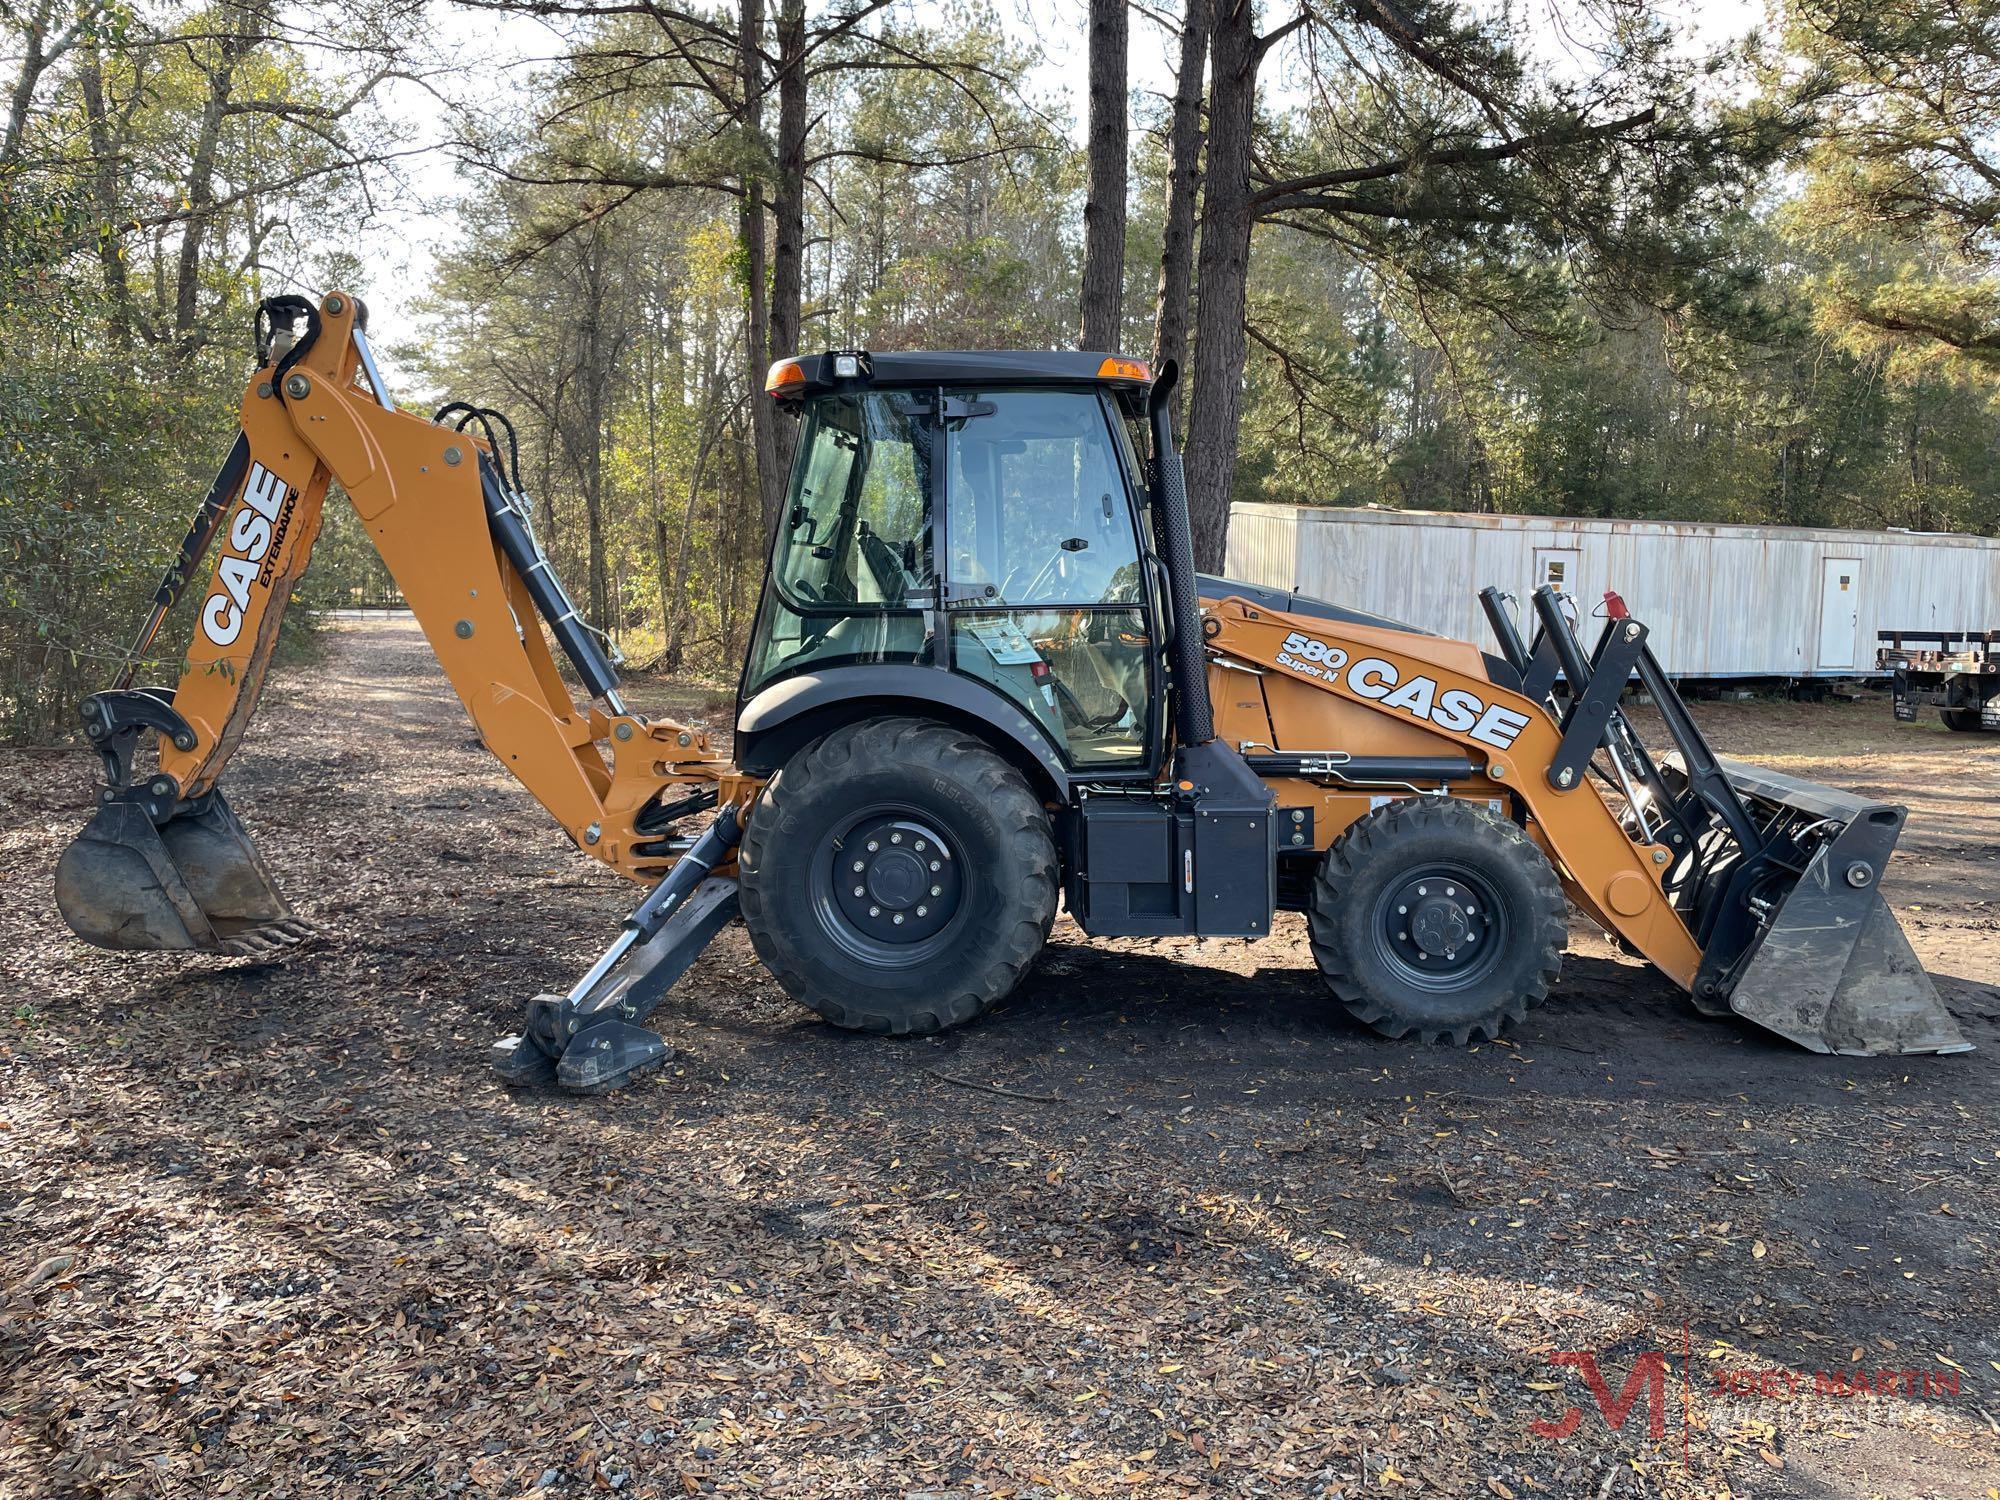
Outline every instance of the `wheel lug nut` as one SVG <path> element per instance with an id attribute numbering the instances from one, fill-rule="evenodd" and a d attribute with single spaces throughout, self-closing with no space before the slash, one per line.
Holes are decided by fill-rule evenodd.
<path id="1" fill-rule="evenodd" d="M 879 907 L 871 905 L 868 910 L 868 914 L 871 918 L 881 916 L 881 911 Z"/>
<path id="2" fill-rule="evenodd" d="M 865 890 L 863 886 L 854 886 L 853 893 L 857 898 L 865 895 Z"/>
<path id="3" fill-rule="evenodd" d="M 941 885 L 933 885 L 930 889 L 930 896 L 935 897 L 942 895 L 942 889 Z"/>
<path id="4" fill-rule="evenodd" d="M 1423 896 L 1428 894 L 1428 887 L 1419 885 L 1418 890 L 1418 895 Z"/>
<path id="5" fill-rule="evenodd" d="M 1397 909 L 1398 911 L 1398 915 L 1407 915 L 1407 905 L 1399 905 Z"/>
<path id="6" fill-rule="evenodd" d="M 1452 897 L 1456 894 L 1454 886 L 1447 886 L 1444 894 L 1448 897 Z"/>
<path id="7" fill-rule="evenodd" d="M 1399 941 L 1408 941 L 1410 935 L 1405 931 L 1399 931 L 1397 935 Z"/>
<path id="8" fill-rule="evenodd" d="M 902 841 L 902 836 L 899 832 L 891 835 L 891 844 L 900 844 Z"/>
<path id="9" fill-rule="evenodd" d="M 937 872 L 941 867 L 940 862 L 936 860 L 932 860 L 929 865 L 930 871 Z"/>
<path id="10" fill-rule="evenodd" d="M 916 915 L 921 918 L 927 916 L 928 912 L 927 906 L 919 905 L 916 909 Z"/>
<path id="11" fill-rule="evenodd" d="M 923 852 L 926 848 L 926 844 L 922 839 L 915 841 L 914 847 L 917 852 Z"/>
<path id="12" fill-rule="evenodd" d="M 902 913 L 896 913 L 893 920 L 896 925 L 902 925 L 906 919 Z"/>
<path id="13" fill-rule="evenodd" d="M 852 869 L 855 873 L 859 873 L 863 871 L 865 867 L 865 862 L 857 860 L 852 863 Z"/>
<path id="14" fill-rule="evenodd" d="M 870 840 L 866 845 L 868 852 L 875 852 L 879 850 L 880 846 L 879 841 L 875 840 Z"/>

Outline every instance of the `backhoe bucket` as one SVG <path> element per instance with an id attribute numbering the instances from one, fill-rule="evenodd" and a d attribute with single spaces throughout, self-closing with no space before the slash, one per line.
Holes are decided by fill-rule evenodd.
<path id="1" fill-rule="evenodd" d="M 312 932 L 277 892 L 270 871 L 218 789 L 211 791 L 157 825 L 141 803 L 120 795 L 103 802 L 83 831 L 61 856 L 56 877 L 57 906 L 73 933 L 96 946 L 117 949 L 196 950 L 243 956 L 267 956 L 303 941 Z"/>
<path id="2" fill-rule="evenodd" d="M 1738 793 L 1760 816 L 1818 823 L 1826 834 L 1788 892 L 1771 883 L 1752 904 L 1762 930 L 1733 965 L 1734 981 L 1725 987 L 1731 1010 L 1814 1051 L 1854 1056 L 1971 1051 L 1877 886 L 1904 825 L 1905 809 L 1719 756 L 1716 762 Z"/>

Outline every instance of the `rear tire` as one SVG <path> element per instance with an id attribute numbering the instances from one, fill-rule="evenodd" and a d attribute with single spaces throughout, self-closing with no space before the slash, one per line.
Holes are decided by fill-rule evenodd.
<path id="1" fill-rule="evenodd" d="M 790 996 L 836 1026 L 886 1035 L 928 1036 L 981 1014 L 1013 990 L 1040 952 L 1054 917 L 1058 887 L 1056 854 L 1047 814 L 1021 774 L 972 735 L 931 721 L 885 717 L 837 729 L 794 755 L 756 801 L 739 850 L 741 911 L 758 954 Z"/>
<path id="2" fill-rule="evenodd" d="M 1947 729 L 1960 733 L 1980 732 L 1983 727 L 1980 710 L 1976 708 L 1945 708 L 1940 710 L 1940 716 Z"/>
<path id="3" fill-rule="evenodd" d="M 1395 800 L 1357 819 L 1331 847 L 1317 874 L 1307 915 L 1314 957 L 1330 989 L 1351 1014 L 1387 1037 L 1418 1035 L 1426 1044 L 1448 1036 L 1458 1045 L 1492 1038 L 1544 998 L 1558 977 L 1567 933 L 1567 905 L 1555 873 L 1539 850 L 1514 824 L 1480 807 L 1452 798 L 1415 797 Z"/>

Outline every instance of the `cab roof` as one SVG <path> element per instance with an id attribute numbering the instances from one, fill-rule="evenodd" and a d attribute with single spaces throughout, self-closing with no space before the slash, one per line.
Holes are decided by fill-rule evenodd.
<path id="1" fill-rule="evenodd" d="M 793 356 L 774 363 L 766 389 L 781 400 L 797 399 L 846 387 L 897 387 L 1064 384 L 1104 383 L 1123 392 L 1143 392 L 1151 383 L 1150 368 L 1142 361 L 1101 351 L 906 351 L 873 353 L 854 349 Z M 856 375 L 844 377 L 836 373 L 836 360 L 855 360 Z M 796 366 L 802 381 L 786 367 Z"/>

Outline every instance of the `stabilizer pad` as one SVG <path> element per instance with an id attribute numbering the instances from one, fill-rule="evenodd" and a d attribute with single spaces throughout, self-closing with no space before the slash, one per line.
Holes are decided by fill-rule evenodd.
<path id="1" fill-rule="evenodd" d="M 674 1049 L 654 1032 L 624 1021 L 601 1021 L 578 1034 L 565 1049 L 556 1066 L 556 1081 L 567 1091 L 589 1094 L 606 1093 L 662 1065 L 674 1055 Z"/>

